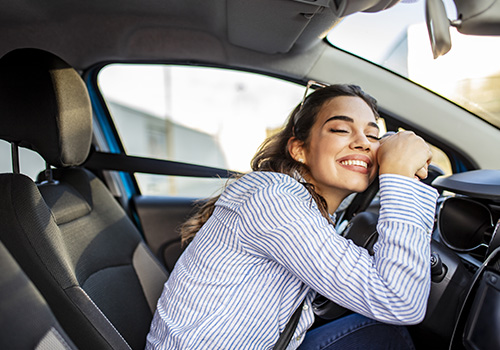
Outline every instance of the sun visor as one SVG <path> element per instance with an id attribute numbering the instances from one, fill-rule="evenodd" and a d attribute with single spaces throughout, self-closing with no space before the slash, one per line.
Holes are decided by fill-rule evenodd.
<path id="1" fill-rule="evenodd" d="M 457 21 L 454 21 L 454 26 L 456 26 L 458 31 L 464 34 L 477 35 L 500 35 L 500 0 L 476 0 L 472 1 L 468 0 L 454 0 L 457 11 Z"/>
<path id="2" fill-rule="evenodd" d="M 338 17 L 326 7 L 287 0 L 274 1 L 264 0 L 241 1 L 235 0 L 227 0 L 227 17 L 228 39 L 230 43 L 247 48 L 266 53 L 284 53 L 289 52 L 301 35 L 307 31 L 308 26 L 314 27 L 316 38 L 316 44 L 320 39 L 320 33 L 326 32 L 338 21 Z M 318 27 L 315 22 L 320 23 Z"/>
<path id="3" fill-rule="evenodd" d="M 276 0 L 272 1 L 266 0 L 255 0 L 249 1 L 227 0 L 227 33 L 229 42 L 235 45 L 266 53 L 287 53 L 294 47 L 300 50 L 306 50 L 323 39 L 331 28 L 343 17 L 360 11 L 375 12 L 390 8 L 400 0 Z"/>

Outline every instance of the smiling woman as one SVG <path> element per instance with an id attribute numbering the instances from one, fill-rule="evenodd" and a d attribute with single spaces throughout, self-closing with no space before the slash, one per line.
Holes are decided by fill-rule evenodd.
<path id="1" fill-rule="evenodd" d="M 412 177 L 429 162 L 430 150 L 424 141 L 409 131 L 388 138 L 379 149 L 376 104 L 374 99 L 354 85 L 332 85 L 317 90 L 294 109 L 285 127 L 265 142 L 252 161 L 253 171 L 228 186 L 220 196 L 209 201 L 190 221 L 184 234 L 184 239 L 191 242 L 176 264 L 160 298 L 147 340 L 147 349 L 194 348 L 228 348 L 271 349 L 276 343 L 295 310 L 299 310 L 296 328 L 285 341 L 291 348 L 312 349 L 328 339 L 328 349 L 341 349 L 348 343 L 371 349 L 413 349 L 412 340 L 403 325 L 419 323 L 423 318 L 429 290 L 429 233 L 433 224 L 437 192 Z M 332 214 L 343 199 L 351 193 L 364 191 L 375 178 L 378 167 L 385 170 L 380 175 L 381 198 L 380 235 L 373 258 L 367 251 L 336 233 Z M 312 304 L 317 292 L 356 313 L 314 329 L 312 337 L 306 333 L 314 321 Z"/>
<path id="2" fill-rule="evenodd" d="M 489 283 L 493 277 L 500 282 L 500 174 L 499 70 L 500 0 L 211 0 L 126 1 L 27 0 L 3 2 L 0 14 L 1 111 L 0 118 L 0 240 L 38 290 L 69 337 L 82 350 L 144 349 L 148 333 L 151 347 L 209 348 L 271 350 L 281 338 L 295 348 L 326 340 L 339 349 L 390 347 L 392 340 L 409 349 L 408 332 L 417 349 L 466 349 L 480 342 L 500 345 L 498 316 L 500 286 Z M 0 348 L 19 348 L 18 340 L 38 328 L 31 322 L 19 324 L 17 333 L 10 332 L 26 301 L 14 286 L 8 285 L 10 298 L 0 298 Z M 434 60 L 425 20 L 425 3 L 445 4 L 446 16 L 436 17 L 449 26 L 452 46 L 448 53 Z M 61 164 L 53 159 L 62 146 L 83 152 L 74 142 L 89 142 L 79 164 Z M 453 205 L 449 199 L 464 197 L 480 206 L 482 222 L 474 222 L 466 215 L 472 206 Z M 379 117 L 364 94 L 352 96 L 355 87 L 339 83 L 356 84 L 377 98 Z M 308 81 L 319 81 L 317 92 L 303 93 Z M 362 333 L 349 333 L 342 343 L 337 335 L 348 327 Z M 473 223 L 457 231 L 456 216 Z M 58 77 L 63 71 L 70 72 L 76 85 Z M 425 180 L 430 145 L 434 154 Z M 184 222 L 184 239 L 191 242 L 184 246 L 179 235 Z M 60 136 L 68 136 L 68 145 L 55 140 Z M 290 339 L 279 336 L 288 328 Z M 396 136 L 376 138 L 399 130 Z M 471 246 L 459 245 L 473 237 Z M 203 212 L 196 211 L 209 198 Z M 340 311 L 352 314 L 338 319 Z"/>
<path id="3" fill-rule="evenodd" d="M 328 203 L 328 212 L 332 215 L 343 199 L 353 192 L 363 192 L 374 179 L 377 173 L 376 155 L 379 144 L 379 129 L 375 121 L 377 116 L 372 112 L 375 108 L 371 106 L 361 98 L 352 96 L 340 96 L 324 103 L 316 118 L 314 125 L 307 140 L 302 140 L 295 138 L 290 139 L 290 153 L 294 159 L 302 158 L 308 170 L 304 177 Z"/>

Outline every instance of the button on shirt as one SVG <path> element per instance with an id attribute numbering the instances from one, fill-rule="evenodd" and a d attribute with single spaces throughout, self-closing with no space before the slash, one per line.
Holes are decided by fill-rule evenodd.
<path id="1" fill-rule="evenodd" d="M 387 174 L 380 176 L 380 213 L 377 229 L 379 233 L 374 256 L 337 234 L 334 227 L 321 214 L 310 194 L 303 185 L 288 175 L 270 172 L 253 172 L 229 185 L 217 202 L 214 212 L 179 259 L 160 297 L 148 337 L 146 349 L 272 349 L 295 309 L 305 300 L 300 320 L 288 348 L 297 349 L 315 318 L 311 304 L 317 292 L 333 301 L 358 313 L 390 324 L 415 324 L 424 318 L 430 286 L 430 232 L 433 226 L 437 192 L 429 186 L 410 178 Z"/>

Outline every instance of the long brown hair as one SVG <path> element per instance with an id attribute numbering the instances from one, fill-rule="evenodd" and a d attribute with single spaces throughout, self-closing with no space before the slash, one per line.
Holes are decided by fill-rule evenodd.
<path id="1" fill-rule="evenodd" d="M 311 129 L 322 106 L 331 99 L 341 96 L 350 96 L 362 98 L 371 108 L 376 118 L 378 118 L 377 103 L 375 99 L 363 91 L 358 85 L 337 84 L 321 88 L 307 96 L 301 104 L 297 105 L 289 116 L 284 128 L 264 141 L 251 161 L 251 170 L 256 171 L 264 171 L 277 172 L 289 175 L 302 183 L 310 193 L 317 204 L 322 214 L 332 224 L 325 199 L 316 192 L 313 185 L 304 181 L 304 175 L 308 173 L 307 165 L 297 161 L 289 154 L 288 141 L 293 137 L 303 142 L 307 148 Z M 183 245 L 188 244 L 212 214 L 219 195 L 203 202 L 196 214 L 186 221 L 181 228 L 181 238 Z"/>

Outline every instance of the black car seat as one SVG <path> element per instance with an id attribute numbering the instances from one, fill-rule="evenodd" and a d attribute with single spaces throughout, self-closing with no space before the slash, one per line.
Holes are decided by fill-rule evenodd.
<path id="1" fill-rule="evenodd" d="M 0 174 L 0 238 L 44 296 L 62 326 L 79 349 L 143 349 L 157 301 L 167 277 L 165 270 L 150 252 L 137 229 L 121 207 L 99 178 L 80 166 L 88 156 L 92 135 L 92 110 L 85 84 L 77 72 L 65 62 L 53 54 L 37 49 L 17 49 L 0 58 L 0 137 L 13 145 L 13 173 Z M 35 183 L 28 177 L 18 173 L 17 146 L 29 148 L 39 153 L 49 165 L 39 183 Z"/>
<path id="2" fill-rule="evenodd" d="M 0 349 L 39 350 L 63 350 L 76 349 L 75 345 L 67 336 L 59 324 L 42 296 L 25 274 L 1 242 L 0 244 Z"/>

